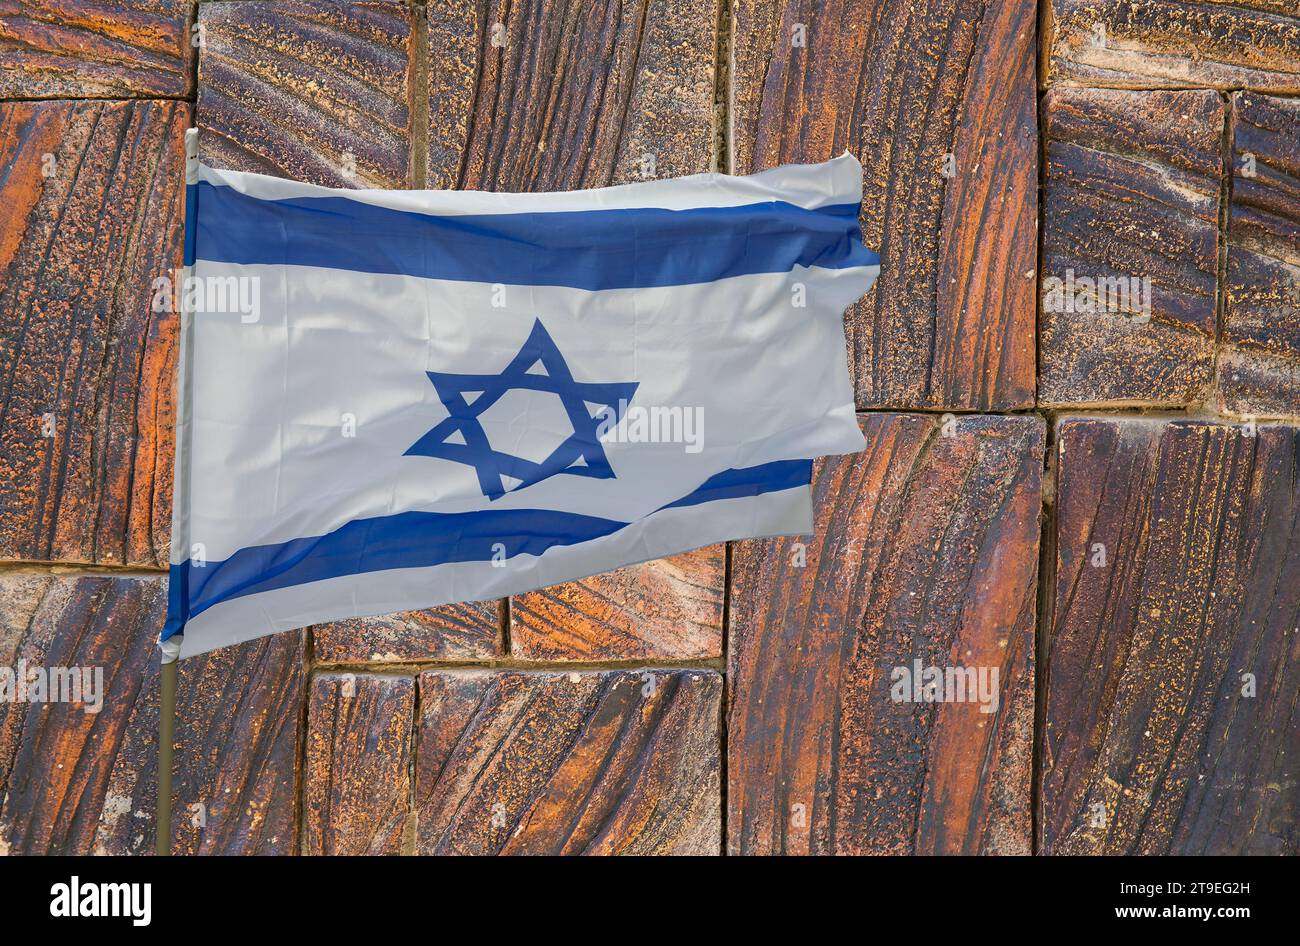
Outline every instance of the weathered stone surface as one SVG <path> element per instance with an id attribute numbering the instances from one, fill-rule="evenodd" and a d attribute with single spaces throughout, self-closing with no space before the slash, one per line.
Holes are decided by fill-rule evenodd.
<path id="1" fill-rule="evenodd" d="M 1300 847 L 1300 733 L 1294 716 L 1300 689 L 1300 542 L 1299 431 L 1287 426 L 1241 426 L 1141 418 L 1066 418 L 1058 428 L 1060 476 L 1056 504 L 1055 599 L 1048 646 L 1045 712 L 1042 737 L 1041 850 L 1047 853 L 1169 854 L 1296 854 Z"/>
<path id="2" fill-rule="evenodd" d="M 1220 406 L 1231 413 L 1261 415 L 1300 415 L 1300 101 L 1264 96 L 1250 91 L 1233 96 L 1233 176 L 1228 231 L 1226 304 L 1218 376 Z"/>
<path id="3" fill-rule="evenodd" d="M 642 565 L 632 566 L 576 582 L 551 587 L 513 598 L 510 610 L 512 655 L 520 659 L 556 660 L 691 659 L 721 656 L 723 603 L 725 578 L 725 546 L 717 545 Z"/>
<path id="4" fill-rule="evenodd" d="M 417 848 L 423 854 L 717 854 L 720 846 L 719 716 L 722 679 L 716 672 L 699 670 L 560 673 L 453 670 L 424 672 L 420 678 L 420 718 L 416 770 Z"/>
<path id="5" fill-rule="evenodd" d="M 999 410 L 1031 406 L 1034 400 L 1034 295 L 1037 242 L 1037 141 L 1034 84 L 1034 3 L 1030 0 L 860 0 L 813 9 L 772 0 L 740 0 L 735 7 L 733 172 L 747 173 L 788 162 L 827 160 L 849 149 L 864 165 L 863 229 L 866 243 L 881 253 L 882 271 L 875 288 L 845 317 L 858 405 Z"/>
<path id="6" fill-rule="evenodd" d="M 669 0 L 649 5 L 596 3 L 568 6 L 548 0 L 533 5 L 496 0 L 482 8 L 463 3 L 428 5 L 429 115 L 428 186 L 504 191 L 564 190 L 710 170 L 713 138 L 713 73 L 717 22 L 715 3 Z"/>
<path id="7" fill-rule="evenodd" d="M 1219 199 L 1223 171 L 1223 106 L 1218 94 L 1206 91 L 1134 91 L 1057 88 L 1043 102 L 1047 156 L 1041 299 L 1039 401 L 1051 405 L 1118 403 L 1182 405 L 1204 401 L 1211 379 L 1216 329 Z"/>
<path id="8" fill-rule="evenodd" d="M 1030 853 L 1030 785 L 1034 711 L 1034 634 L 1044 430 L 1037 417 L 965 416 L 946 429 L 937 416 L 874 413 L 861 420 L 868 444 L 864 454 L 819 462 L 814 472 L 815 534 L 810 538 L 740 542 L 733 551 L 728 693 L 728 847 L 733 854 L 812 853 Z M 913 669 L 917 660 L 923 667 L 970 668 L 984 677 L 991 700 L 932 702 L 895 699 L 916 694 L 895 677 L 896 668 Z"/>
<path id="9" fill-rule="evenodd" d="M 159 565 L 168 562 L 173 409 L 172 381 L 177 321 L 172 313 L 153 311 L 153 283 L 182 262 L 183 129 L 189 124 L 189 105 L 173 102 L 45 102 L 0 104 L 0 353 L 0 558 Z"/>
<path id="10" fill-rule="evenodd" d="M 166 585 L 162 579 L 53 576 L 10 572 L 0 579 L 0 667 L 85 668 L 102 671 L 101 710 L 85 713 L 84 704 L 0 700 L 0 852 L 40 854 L 146 854 L 154 851 L 159 681 L 156 641 L 166 610 Z M 178 853 L 260 854 L 293 852 L 295 836 L 295 783 L 300 708 L 303 700 L 303 634 L 282 634 L 181 662 L 179 674 L 174 781 L 173 852 Z"/>
<path id="11" fill-rule="evenodd" d="M 134 732 L 157 732 L 156 675 L 150 666 L 156 655 L 155 639 L 165 611 L 166 589 L 158 580 L 91 578 L 76 579 L 8 573 L 0 579 L 0 666 L 17 672 L 25 666 L 32 668 L 89 668 L 92 689 L 97 668 L 102 674 L 102 691 L 97 714 L 91 703 L 0 701 L 0 854 L 150 853 L 155 836 L 154 806 L 157 765 L 156 750 L 143 760 L 128 752 L 117 766 L 119 746 Z"/>
<path id="12" fill-rule="evenodd" d="M 1093 86 L 1142 87 L 1237 88 L 1300 93 L 1300 9 L 1290 0 L 1044 0 L 1043 43 L 1047 59 L 1044 77 L 1049 86 L 1064 82 Z"/>
<path id="13" fill-rule="evenodd" d="M 192 38 L 190 33 L 191 3 L 181 0 L 0 0 L 0 98 L 72 98 L 150 96 L 185 96 L 191 93 Z"/>
<path id="14" fill-rule="evenodd" d="M 501 612 L 503 603 L 493 601 L 459 604 L 431 609 L 352 619 L 316 626 L 314 630 L 314 655 L 317 663 L 390 663 L 434 660 L 461 661 L 496 658 L 502 655 Z"/>
<path id="15" fill-rule="evenodd" d="M 399 854 L 410 807 L 410 761 L 416 681 L 410 677 L 331 673 L 313 676 L 308 715 L 307 758 L 305 777 L 304 853 L 318 855 Z"/>
<path id="16" fill-rule="evenodd" d="M 198 120 L 202 160 L 213 166 L 278 175 L 332 187 L 401 187 L 408 183 L 410 156 L 410 116 L 408 82 L 413 10 L 399 2 L 336 3 L 325 0 L 290 0 L 272 3 L 223 2 L 201 4 L 199 21 L 206 39 L 199 66 Z"/>
<path id="17" fill-rule="evenodd" d="M 306 697 L 306 632 L 292 630 L 181 661 L 177 692 L 172 853 L 177 854 L 292 854 L 298 850 L 297 801 L 302 712 Z M 157 724 L 143 740 L 152 747 Z M 151 644 L 161 625 L 150 627 Z"/>

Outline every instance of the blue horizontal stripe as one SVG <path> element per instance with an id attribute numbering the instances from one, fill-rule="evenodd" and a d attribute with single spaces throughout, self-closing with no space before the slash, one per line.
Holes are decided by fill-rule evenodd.
<path id="1" fill-rule="evenodd" d="M 292 540 L 284 543 L 241 549 L 228 559 L 192 568 L 189 579 L 191 618 L 223 600 L 336 577 L 391 569 L 420 567 L 459 562 L 492 560 L 495 545 L 503 545 L 506 558 L 521 554 L 540 555 L 552 546 L 590 541 L 625 527 L 623 522 L 545 510 L 484 510 L 462 513 L 413 512 L 353 521 L 326 535 Z"/>
<path id="2" fill-rule="evenodd" d="M 439 216 L 380 207 L 345 197 L 258 199 L 224 186 L 200 182 L 191 204 L 199 207 L 194 252 L 202 260 L 241 264 L 295 265 L 451 280 L 600 290 L 693 284 L 758 273 L 789 272 L 795 265 L 839 269 L 877 264 L 878 256 L 863 245 L 856 203 L 808 209 L 777 201 L 730 207 L 704 207 L 679 210 L 644 208 L 453 216 Z"/>
<path id="3" fill-rule="evenodd" d="M 168 616 L 162 640 L 183 632 L 185 622 L 224 600 L 336 577 L 399 568 L 413 568 L 468 561 L 490 561 L 503 547 L 506 558 L 522 554 L 539 556 L 552 547 L 578 544 L 615 533 L 630 523 L 558 511 L 532 509 L 510 510 L 486 509 L 460 513 L 411 512 L 353 521 L 327 534 L 238 550 L 228 559 L 199 566 L 189 562 L 171 565 Z M 665 509 L 778 491 L 809 484 L 811 476 L 811 460 L 781 461 L 720 473 Z"/>
<path id="4" fill-rule="evenodd" d="M 690 494 L 662 508 L 679 508 L 724 499 L 755 496 L 764 493 L 811 484 L 812 459 L 777 461 L 757 467 L 727 470 L 712 477 Z"/>

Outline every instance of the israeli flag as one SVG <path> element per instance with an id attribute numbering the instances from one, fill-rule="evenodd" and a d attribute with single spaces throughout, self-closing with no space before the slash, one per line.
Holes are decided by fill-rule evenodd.
<path id="1" fill-rule="evenodd" d="M 842 312 L 871 286 L 879 264 L 860 234 L 861 167 L 852 156 L 741 177 L 713 174 L 566 193 L 340 190 L 200 166 L 189 142 L 185 269 L 180 279 L 182 322 L 169 614 L 162 636 L 166 660 L 318 622 L 510 595 L 734 538 L 811 533 L 811 458 L 862 450 L 846 359 Z"/>

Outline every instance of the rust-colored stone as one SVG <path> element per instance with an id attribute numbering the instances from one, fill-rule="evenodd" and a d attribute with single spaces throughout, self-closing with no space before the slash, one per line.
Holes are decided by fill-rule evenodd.
<path id="1" fill-rule="evenodd" d="M 562 190 L 701 172 L 712 167 L 714 62 L 717 18 L 714 3 L 670 0 L 651 5 L 561 4 L 548 0 L 532 5 L 496 0 L 482 8 L 466 3 L 429 5 L 429 186 L 508 191 Z"/>
<path id="2" fill-rule="evenodd" d="M 1249 92 L 1233 96 L 1233 175 L 1228 232 L 1225 317 L 1218 369 L 1219 400 L 1222 410 L 1244 415 L 1300 415 L 1300 100 L 1276 98 Z"/>
<path id="3" fill-rule="evenodd" d="M 1044 101 L 1044 133 L 1047 140 L 1041 314 L 1039 400 L 1047 405 L 1114 404 L 1187 405 L 1205 400 L 1211 380 L 1216 328 L 1219 203 L 1223 165 L 1224 110 L 1218 94 L 1206 91 L 1134 91 L 1065 88 L 1052 90 Z"/>
<path id="4" fill-rule="evenodd" d="M 129 3 L 89 2 L 82 0 L 0 0 L 0 98 L 28 98 L 155 97 L 190 95 L 193 43 L 190 0 L 133 0 Z"/>
<path id="5" fill-rule="evenodd" d="M 317 663 L 393 663 L 435 660 L 462 661 L 497 658 L 502 654 L 501 627 L 502 603 L 493 601 L 458 604 L 431 609 L 351 619 L 318 626 L 313 629 L 314 655 Z"/>
<path id="6" fill-rule="evenodd" d="M 1048 86 L 1060 83 L 1135 88 L 1245 88 L 1294 94 L 1300 91 L 1300 10 L 1292 0 L 1045 0 L 1043 47 L 1046 58 L 1044 78 Z"/>
<path id="7" fill-rule="evenodd" d="M 1300 692 L 1300 543 L 1299 430 L 1285 426 L 1236 426 L 1197 421 L 1109 418 L 1065 418 L 1058 427 L 1059 482 L 1056 503 L 1054 606 L 1048 645 L 1044 726 L 1041 736 L 1041 851 L 1064 854 L 1296 854 L 1300 849 L 1300 734 L 1295 717 L 1296 694 Z"/>
<path id="8" fill-rule="evenodd" d="M 410 111 L 407 92 L 413 11 L 400 1 L 340 3 L 323 0 L 288 0 L 274 3 L 222 2 L 201 4 L 199 21 L 205 40 L 199 64 L 198 122 L 202 160 L 213 166 L 276 175 L 333 187 L 400 187 L 409 183 Z"/>
<path id="9" fill-rule="evenodd" d="M 729 660 L 728 845 L 732 854 L 815 853 L 855 854 L 1030 853 L 1031 765 L 1034 711 L 1034 634 L 1044 430 L 1037 417 L 964 416 L 946 424 L 936 416 L 874 413 L 861 419 L 868 446 L 863 454 L 818 462 L 814 472 L 815 531 L 812 537 L 740 542 L 734 547 Z M 984 699 L 946 688 L 944 702 L 918 700 L 898 669 L 914 670 L 916 662 L 943 670 L 969 668 L 984 678 Z"/>
<path id="10" fill-rule="evenodd" d="M 642 565 L 633 566 L 512 598 L 510 611 L 512 655 L 518 658 L 544 660 L 693 659 L 721 656 L 725 545 L 716 545 Z"/>
<path id="11" fill-rule="evenodd" d="M 177 695 L 172 852 L 176 854 L 270 855 L 296 853 L 298 844 L 297 779 L 302 711 L 306 698 L 306 632 L 289 631 L 186 659 L 179 664 Z M 145 745 L 154 746 L 153 731 L 140 736 Z M 149 628 L 155 638 L 158 627 Z"/>
<path id="12" fill-rule="evenodd" d="M 455 670 L 424 672 L 420 678 L 420 716 L 416 771 L 417 843 L 420 854 L 719 854 L 721 824 L 719 794 L 719 715 L 722 678 L 710 670 L 685 670 L 560 673 Z"/>
<path id="13" fill-rule="evenodd" d="M 85 668 L 103 671 L 102 709 L 87 714 L 81 704 L 0 700 L 0 854 L 148 854 L 155 849 L 159 678 L 156 641 L 166 611 L 166 584 L 162 579 L 53 576 L 11 572 L 0 579 L 0 667 Z M 295 782 L 300 708 L 303 700 L 303 634 L 291 632 L 187 660 L 179 665 L 174 781 L 173 852 L 178 853 L 264 854 L 293 852 L 295 837 Z"/>
<path id="14" fill-rule="evenodd" d="M 877 285 L 845 317 L 858 406 L 1000 410 L 1032 406 L 1034 399 L 1034 276 L 1036 254 L 1037 143 L 1034 84 L 1034 2 L 1027 0 L 858 0 L 813 9 L 776 0 L 741 0 L 735 7 L 733 142 L 734 173 L 746 173 L 790 162 L 826 160 L 849 149 L 864 165 L 863 229 L 866 243 L 881 253 L 882 269 Z"/>
<path id="15" fill-rule="evenodd" d="M 308 713 L 307 759 L 305 772 L 304 853 L 318 855 L 399 854 L 410 807 L 410 761 L 416 681 L 411 677 L 342 673 L 330 673 L 313 676 Z"/>
<path id="16" fill-rule="evenodd" d="M 175 355 L 177 319 L 170 311 L 154 311 L 154 280 L 173 277 L 182 249 L 183 133 L 191 113 L 186 103 L 137 101 L 116 103 L 51 101 L 0 104 L 0 327 L 0 558 L 163 565 L 168 561 L 173 412 L 172 371 Z"/>
<path id="17" fill-rule="evenodd" d="M 154 849 L 157 751 L 141 756 L 126 751 L 119 762 L 119 747 L 132 733 L 157 732 L 156 675 L 151 669 L 166 602 L 165 586 L 158 580 L 59 577 L 9 573 L 0 578 L 0 668 L 52 668 L 88 668 L 92 688 L 97 667 L 103 678 L 99 712 L 86 712 L 93 703 L 0 701 L 0 853 L 19 854 L 149 853 Z"/>

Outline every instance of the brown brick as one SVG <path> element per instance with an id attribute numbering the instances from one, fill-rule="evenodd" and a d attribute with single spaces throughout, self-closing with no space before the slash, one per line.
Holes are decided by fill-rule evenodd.
<path id="1" fill-rule="evenodd" d="M 1300 92 L 1300 10 L 1292 0 L 1238 0 L 1232 3 L 1196 0 L 1044 0 L 1045 81 L 1052 85 L 1063 82 L 1094 86 L 1145 87 L 1242 88 L 1293 93 Z"/>
<path id="2" fill-rule="evenodd" d="M 305 807 L 304 853 L 318 855 L 399 854 L 410 808 L 410 760 L 415 699 L 415 679 L 408 677 L 332 673 L 313 676 L 309 703 Z"/>
<path id="3" fill-rule="evenodd" d="M 1300 415 L 1300 264 L 1300 100 L 1267 97 L 1256 93 L 1239 93 L 1233 97 L 1233 175 L 1228 234 L 1226 303 L 1222 349 L 1218 366 L 1219 403 L 1224 410 L 1240 414 L 1269 415 Z"/>
<path id="4" fill-rule="evenodd" d="M 1044 431 L 1037 417 L 966 416 L 954 421 L 947 437 L 940 417 L 874 413 L 861 419 L 868 446 L 863 454 L 817 462 L 814 475 L 815 531 L 812 537 L 740 542 L 733 551 L 729 677 L 728 848 L 732 854 L 851 854 L 1030 853 L 1036 586 Z M 895 700 L 896 667 L 912 669 L 916 660 L 924 667 L 997 668 L 997 705 Z"/>
<path id="5" fill-rule="evenodd" d="M 1293 714 L 1300 683 L 1300 541 L 1300 493 L 1296 472 L 1300 430 L 1282 426 L 1239 427 L 1212 423 L 1133 418 L 1073 418 L 1060 422 L 1053 623 L 1048 641 L 1040 816 L 1041 848 L 1047 854 L 1296 854 L 1300 849 L 1300 734 Z M 1243 696 L 1247 673 L 1254 677 L 1255 696 Z"/>
<path id="6" fill-rule="evenodd" d="M 186 0 L 133 0 L 129 4 L 67 0 L 0 0 L 0 98 L 61 98 L 183 96 L 191 94 L 192 37 L 190 31 L 190 2 Z"/>
<path id="7" fill-rule="evenodd" d="M 719 715 L 722 678 L 706 670 L 557 673 L 457 670 L 424 672 L 420 678 L 421 714 L 416 767 L 417 847 L 422 854 L 717 854 L 720 846 L 719 775 Z"/>
<path id="8" fill-rule="evenodd" d="M 401 187 L 407 183 L 410 158 L 410 113 L 407 87 L 412 33 L 410 8 L 399 2 L 336 3 L 325 0 L 288 0 L 274 3 L 221 2 L 201 4 L 200 21 L 206 39 L 199 66 L 198 120 L 203 161 L 213 166 L 271 174 L 333 187 Z"/>
<path id="9" fill-rule="evenodd" d="M 11 573 L 0 579 L 0 666 L 102 668 L 103 706 L 97 714 L 71 703 L 0 702 L 0 852 L 40 854 L 140 854 L 154 851 L 157 773 L 158 671 L 156 642 L 166 609 L 166 585 L 162 579 L 53 576 Z M 173 852 L 234 854 L 289 853 L 294 849 L 294 792 L 300 709 L 303 698 L 303 635 L 291 632 L 181 662 L 179 668 L 174 785 Z"/>
<path id="10" fill-rule="evenodd" d="M 1054 89 L 1044 101 L 1044 129 L 1047 140 L 1041 314 L 1039 401 L 1051 405 L 1117 403 L 1184 405 L 1204 401 L 1211 378 L 1216 326 L 1219 197 L 1223 170 L 1223 106 L 1216 92 Z M 1092 289 L 1097 279 L 1123 279 L 1125 295 Z"/>
<path id="11" fill-rule="evenodd" d="M 717 545 L 650 563 L 630 567 L 515 597 L 510 610 L 512 655 L 517 658 L 543 660 L 694 659 L 721 656 L 725 546 Z"/>
<path id="12" fill-rule="evenodd" d="M 642 179 L 644 155 L 654 156 L 654 177 L 664 178 L 710 170 L 713 138 L 713 73 L 717 19 L 714 3 L 671 0 L 647 6 L 591 4 L 568 7 L 550 0 L 531 5 L 495 0 L 482 9 L 463 2 L 428 6 L 430 129 L 428 163 L 429 186 L 508 191 L 566 190 Z"/>
<path id="13" fill-rule="evenodd" d="M 0 496 L 0 558 L 161 565 L 168 561 L 173 410 L 171 373 L 175 355 L 177 319 L 170 313 L 153 311 L 153 284 L 182 262 L 183 131 L 189 121 L 189 105 L 172 102 L 46 102 L 0 104 L 0 299 Z M 46 413 L 51 417 L 53 437 L 42 434 Z"/>
<path id="14" fill-rule="evenodd" d="M 849 149 L 864 165 L 863 231 L 867 244 L 882 254 L 881 276 L 872 291 L 845 318 L 859 406 L 1004 410 L 1034 404 L 1034 275 L 1037 241 L 1037 153 L 1033 0 L 864 0 L 813 8 L 780 0 L 740 0 L 735 8 L 733 168 L 739 174 L 792 162 L 827 160 Z M 945 177 L 945 155 L 956 162 Z"/>
<path id="15" fill-rule="evenodd" d="M 431 609 L 351 619 L 318 626 L 313 629 L 314 656 L 318 663 L 391 663 L 435 660 L 462 661 L 497 658 L 502 655 L 501 626 L 501 602 L 490 601 L 459 604 Z"/>

